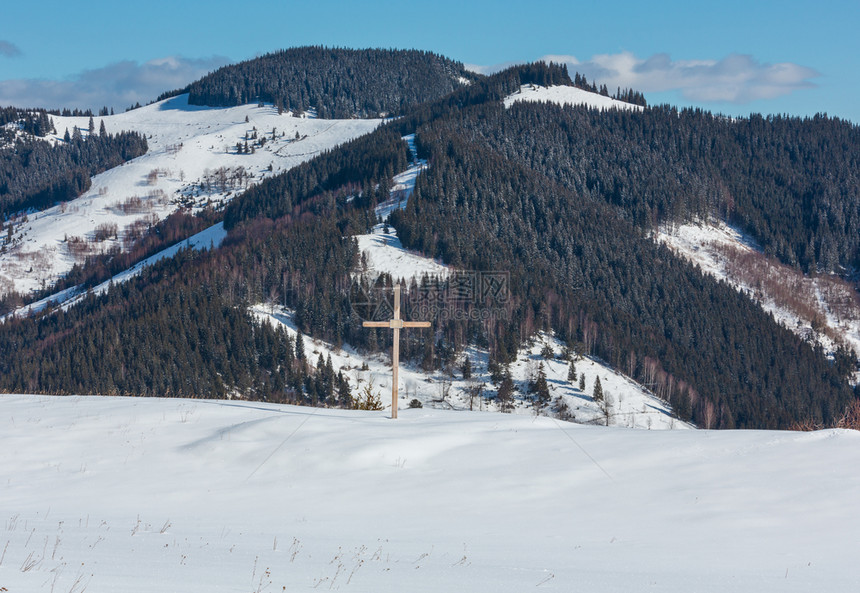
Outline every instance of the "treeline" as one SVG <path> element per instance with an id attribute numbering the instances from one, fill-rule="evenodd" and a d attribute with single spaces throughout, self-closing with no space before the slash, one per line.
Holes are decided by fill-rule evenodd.
<path id="1" fill-rule="evenodd" d="M 647 101 L 642 93 L 633 89 L 622 89 L 618 87 L 616 93 L 610 98 L 641 106 L 647 106 Z M 610 96 L 608 88 L 605 84 L 599 86 L 594 82 L 589 83 L 585 76 L 576 72 L 573 82 L 573 86 L 581 89 L 608 97 Z"/>
<path id="2" fill-rule="evenodd" d="M 82 117 L 86 116 L 93 117 L 92 110 L 71 109 L 66 108 L 61 111 L 56 109 L 32 108 L 20 108 L 9 106 L 11 107 L 0 107 L 0 139 L 10 141 L 15 139 L 17 135 L 14 130 L 7 128 L 8 124 L 16 124 L 17 129 L 28 135 L 39 137 L 57 133 L 50 115 L 62 115 L 67 117 L 76 116 Z M 107 107 L 103 107 L 99 114 L 103 116 L 109 115 Z"/>
<path id="3" fill-rule="evenodd" d="M 209 273 L 199 277 L 178 271 L 183 267 L 200 272 L 210 268 L 194 260 L 206 256 L 187 249 L 177 257 L 156 265 L 143 276 L 114 287 L 103 297 L 92 296 L 66 312 L 60 310 L 35 320 L 7 320 L 0 333 L 0 371 L 4 390 L 40 393 L 146 395 L 150 396 L 223 397 L 240 392 L 264 396 L 274 389 L 283 394 L 290 379 L 290 370 L 282 365 L 290 345 L 285 334 L 253 323 L 245 309 L 238 309 L 226 298 Z"/>
<path id="4" fill-rule="evenodd" d="M 700 274 L 650 242 L 643 227 L 613 199 L 610 206 L 601 206 L 609 194 L 587 191 L 587 198 L 556 180 L 522 140 L 536 127 L 546 128 L 551 118 L 543 114 L 542 126 L 522 124 L 518 133 L 498 133 L 520 157 L 505 154 L 476 130 L 500 126 L 499 118 L 518 117 L 486 98 L 499 97 L 522 84 L 555 75 L 550 66 L 527 75 L 528 69 L 516 70 L 458 92 L 389 127 L 399 130 L 388 141 L 397 146 L 396 136 L 417 126 L 419 150 L 432 164 L 419 178 L 417 192 L 406 211 L 392 218 L 405 245 L 469 270 L 510 270 L 513 294 L 504 319 L 437 323 L 437 336 L 406 339 L 404 353 L 432 369 L 469 341 L 488 345 L 498 361 L 509 360 L 523 340 L 539 328 L 553 328 L 572 343 L 627 370 L 670 400 L 685 418 L 713 426 L 786 426 L 799 417 L 833 418 L 852 395 L 837 371 L 818 354 L 733 290 Z M 370 348 L 387 346 L 386 336 L 354 328 L 342 304 L 325 286 L 347 282 L 328 275 L 312 276 L 295 268 L 278 278 L 292 256 L 276 264 L 260 248 L 254 255 L 270 266 L 256 276 L 256 298 L 268 298 L 297 309 L 302 329 L 327 339 Z M 264 212 L 269 219 L 291 215 L 295 197 L 317 194 L 318 202 L 330 201 L 317 173 L 309 167 L 256 187 L 250 203 L 268 204 L 264 209 L 239 207 L 229 215 L 233 225 Z M 337 164 L 357 157 L 339 149 L 327 155 L 326 169 L 337 170 Z M 673 215 L 670 202 L 640 218 L 644 223 Z M 363 141 L 381 146 L 385 128 Z M 253 224 L 261 235 L 275 235 L 259 220 Z M 262 263 L 243 262 L 242 269 L 264 270 Z M 426 206 L 427 194 L 444 206 Z M 699 212 L 687 207 L 678 216 Z M 711 344 L 713 335 L 728 336 Z"/>
<path id="5" fill-rule="evenodd" d="M 162 98 L 185 92 L 189 93 L 189 102 L 194 105 L 233 106 L 253 102 L 270 102 L 282 110 L 303 112 L 314 106 L 321 118 L 376 117 L 401 114 L 420 103 L 446 95 L 462 85 L 461 80 L 471 80 L 476 76 L 466 71 L 463 65 L 433 53 L 415 50 L 395 50 L 373 49 L 356 50 L 313 46 L 287 49 L 219 69 L 183 89 L 166 94 Z"/>
<path id="6" fill-rule="evenodd" d="M 50 133 L 56 133 L 51 119 L 48 113 L 45 109 L 21 109 L 13 107 L 0 108 L 0 141 L 11 141 L 15 139 L 17 135 L 15 130 L 7 128 L 8 124 L 15 124 L 18 129 L 26 134 L 34 136 L 43 137 Z"/>
<path id="7" fill-rule="evenodd" d="M 268 302 L 293 308 L 300 329 L 336 343 L 348 342 L 367 349 L 390 347 L 390 332 L 366 332 L 349 299 L 352 274 L 361 263 L 356 241 L 350 235 L 366 231 L 376 220 L 371 207 L 389 191 L 391 171 L 406 166 L 408 147 L 393 130 L 382 129 L 369 138 L 344 145 L 314 162 L 262 183 L 254 194 L 269 215 L 240 216 L 244 209 L 238 200 L 232 214 L 233 229 L 221 248 L 212 253 L 185 251 L 175 258 L 146 269 L 134 280 L 114 287 L 104 296 L 89 296 L 81 306 L 0 323 L 0 390 L 17 392 L 82 393 L 200 397 L 234 396 L 317 405 L 351 406 L 349 380 L 281 332 L 258 324 L 247 312 L 251 303 Z M 366 156 L 374 145 L 387 147 L 389 163 Z M 405 351 L 413 355 L 424 347 L 414 334 Z M 344 172 L 334 171 L 339 158 Z"/>
<path id="8" fill-rule="evenodd" d="M 92 176 L 146 153 L 147 143 L 143 135 L 133 132 L 90 134 L 84 139 L 77 127 L 68 140 L 54 145 L 42 140 L 32 139 L 19 139 L 11 146 L 0 150 L 0 218 L 27 209 L 43 209 L 60 202 L 74 199 L 90 188 Z"/>
<path id="9" fill-rule="evenodd" d="M 202 231 L 221 220 L 221 215 L 212 210 L 207 209 L 193 215 L 183 210 L 172 213 L 164 219 L 156 222 L 144 220 L 137 221 L 128 227 L 124 234 L 123 241 L 132 243 L 123 251 L 117 244 L 106 251 L 86 256 L 82 263 L 76 263 L 68 273 L 51 286 L 25 295 L 14 292 L 7 292 L 0 296 L 0 317 L 5 315 L 29 302 L 34 302 L 49 297 L 69 288 L 78 287 L 83 290 L 91 288 L 130 268 L 139 262 Z"/>

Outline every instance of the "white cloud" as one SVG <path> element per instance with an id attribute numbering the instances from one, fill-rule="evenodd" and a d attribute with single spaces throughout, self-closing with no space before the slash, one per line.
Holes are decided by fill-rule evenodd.
<path id="1" fill-rule="evenodd" d="M 687 100 L 702 102 L 748 103 L 760 99 L 770 99 L 789 94 L 797 90 L 816 86 L 809 80 L 821 74 L 810 68 L 791 63 L 768 64 L 759 62 L 749 55 L 733 54 L 719 60 L 672 60 L 668 54 L 656 54 L 643 60 L 628 51 L 616 54 L 600 54 L 582 62 L 573 56 L 557 55 L 544 56 L 541 60 L 567 64 L 569 71 L 580 73 L 613 91 L 618 87 L 635 89 L 644 92 L 678 91 Z"/>
<path id="2" fill-rule="evenodd" d="M 13 105 L 23 107 L 71 108 L 94 109 L 106 106 L 121 110 L 138 102 L 143 104 L 155 99 L 161 93 L 182 87 L 211 71 L 230 62 L 227 58 L 219 56 L 200 59 L 192 59 L 174 56 L 149 61 L 143 64 L 128 60 L 114 63 L 98 69 L 86 70 L 66 80 L 22 79 L 0 81 L 0 105 Z"/>
<path id="3" fill-rule="evenodd" d="M 4 40 L 0 40 L 0 56 L 11 57 L 16 57 L 20 56 L 22 52 L 20 50 L 16 45 L 10 42 Z"/>

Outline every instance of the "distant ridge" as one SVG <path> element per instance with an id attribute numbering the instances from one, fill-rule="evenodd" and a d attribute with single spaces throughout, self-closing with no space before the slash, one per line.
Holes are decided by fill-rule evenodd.
<path id="1" fill-rule="evenodd" d="M 462 64 L 434 53 L 416 50 L 372 49 L 356 50 L 313 46 L 287 49 L 221 68 L 173 94 L 188 92 L 190 105 L 231 106 L 260 101 L 276 105 L 280 109 L 301 112 L 315 107 L 322 118 L 376 117 L 382 115 L 398 115 L 416 104 L 441 97 L 477 78 L 476 74 L 467 71 Z"/>

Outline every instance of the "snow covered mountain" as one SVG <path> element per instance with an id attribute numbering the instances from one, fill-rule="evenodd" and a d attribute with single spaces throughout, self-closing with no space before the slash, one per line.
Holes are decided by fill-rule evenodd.
<path id="1" fill-rule="evenodd" d="M 95 177 L 92 188 L 77 200 L 15 219 L 0 262 L 0 290 L 30 291 L 50 284 L 91 253 L 127 248 L 131 235 L 178 210 L 236 205 L 247 187 L 273 198 L 272 216 L 220 223 L 135 265 L 89 291 L 76 287 L 21 308 L 0 321 L 6 354 L 33 368 L 32 382 L 47 375 L 127 376 L 177 380 L 193 399 L 0 394 L 0 592 L 252 591 L 333 590 L 382 591 L 639 591 L 855 591 L 860 574 L 854 558 L 860 521 L 851 511 L 860 492 L 858 432 L 838 429 L 809 432 L 706 430 L 736 417 L 754 424 L 796 405 L 801 420 L 812 406 L 787 388 L 826 398 L 813 387 L 825 383 L 839 396 L 851 393 L 823 358 L 736 293 L 688 267 L 623 218 L 601 227 L 631 196 L 618 177 L 611 207 L 581 198 L 560 183 L 500 157 L 536 148 L 480 127 L 490 119 L 517 116 L 529 126 L 546 125 L 559 109 L 530 112 L 518 100 L 590 106 L 577 116 L 640 117 L 640 107 L 560 84 L 520 83 L 522 77 L 552 75 L 540 67 L 511 72 L 504 94 L 465 90 L 417 135 L 379 120 L 327 120 L 258 103 L 224 108 L 192 107 L 184 94 L 121 115 L 100 117 L 109 132 L 127 129 L 147 134 L 148 154 Z M 400 366 L 400 419 L 388 420 L 391 367 L 386 349 L 372 355 L 341 340 L 323 340 L 300 328 L 356 325 L 342 315 L 350 282 L 456 278 L 461 269 L 407 247 L 409 226 L 391 222 L 410 215 L 428 227 L 428 246 L 481 234 L 485 251 L 508 247 L 492 241 L 516 225 L 518 256 L 540 273 L 539 230 L 552 238 L 553 264 L 575 288 L 570 299 L 588 307 L 587 282 L 612 294 L 595 308 L 562 318 L 557 287 L 520 270 L 519 317 L 507 320 L 514 340 L 504 362 L 516 391 L 511 402 L 502 401 L 492 380 L 490 348 L 499 346 L 493 323 L 436 327 L 420 344 L 453 353 L 431 372 L 409 359 Z M 729 252 L 756 252 L 753 244 L 728 227 L 688 225 L 659 234 L 657 240 L 756 299 L 792 330 L 823 342 L 841 327 L 852 337 L 860 323 L 840 308 L 839 291 L 820 278 L 810 279 L 811 293 L 821 297 L 818 319 L 791 316 L 762 280 L 736 275 Z M 337 402 L 309 388 L 329 361 L 351 391 L 379 396 L 381 411 L 275 404 L 270 401 Z M 723 331 L 727 346 L 719 364 L 742 370 L 746 383 L 765 375 L 759 399 L 729 400 L 725 380 L 700 352 Z M 695 291 L 719 312 L 745 315 L 774 334 L 753 334 L 742 324 L 709 325 L 687 296 Z M 694 314 L 671 317 L 664 351 L 666 369 L 648 349 L 625 351 L 622 338 L 644 342 L 680 307 Z M 338 155 L 350 173 L 318 164 L 344 143 L 381 128 L 361 150 Z M 226 387 L 226 399 L 215 400 L 180 363 L 205 361 L 209 387 Z M 66 129 L 87 128 L 88 118 L 54 117 L 57 143 Z M 550 399 L 541 410 L 528 389 L 543 374 Z M 440 198 L 454 205 L 453 215 L 432 220 L 431 201 Z M 702 372 L 712 401 L 683 378 L 690 369 Z M 360 160 L 378 148 L 388 164 L 380 174 Z M 608 335 L 607 362 L 590 354 L 600 331 Z M 677 419 L 683 406 L 702 410 L 698 426 Z M 688 293 L 653 279 L 671 273 L 685 282 Z M 74 315 L 88 307 L 112 309 L 113 317 Z M 283 186 L 271 179 L 285 171 L 305 171 Z M 460 227 L 469 210 L 485 215 L 473 227 Z M 605 183 L 580 166 L 585 187 Z M 561 151 L 537 148 L 537 160 L 553 159 Z M 623 299 L 637 291 L 659 296 L 650 301 Z M 69 357 L 51 346 L 77 343 Z M 522 262 L 493 253 L 482 261 Z M 638 161 L 621 149 L 610 160 Z M 589 234 L 589 226 L 628 232 Z M 604 259 L 573 258 L 603 249 Z M 217 383 L 240 359 L 246 366 Z M 581 130 L 568 124 L 564 134 L 574 139 Z M 478 199 L 476 186 L 500 204 Z M 488 136 L 506 146 L 493 153 Z M 91 364 L 116 353 L 110 365 Z M 206 305 L 205 324 L 194 316 Z M 640 257 L 632 267 L 620 255 Z"/>
<path id="2" fill-rule="evenodd" d="M 292 114 L 280 103 L 218 108 L 191 106 L 185 94 L 119 115 L 94 118 L 52 116 L 55 143 L 70 129 L 135 130 L 148 136 L 147 154 L 97 176 L 88 192 L 77 199 L 11 220 L 0 256 L 0 284 L 7 290 L 42 290 L 93 254 L 118 254 L 157 221 L 178 210 L 227 209 L 224 228 L 217 225 L 114 276 L 91 291 L 98 296 L 186 246 L 202 249 L 219 246 L 231 228 L 230 248 L 204 261 L 194 274 L 208 278 L 205 287 L 186 277 L 193 294 L 225 290 L 231 302 L 219 304 L 246 317 L 237 321 L 207 310 L 222 336 L 202 342 L 220 354 L 198 352 L 194 338 L 187 345 L 211 365 L 205 383 L 214 393 L 264 397 L 307 392 L 306 375 L 314 369 L 295 369 L 288 386 L 269 379 L 282 371 L 267 352 L 248 351 L 237 377 L 221 368 L 229 332 L 241 325 L 246 336 L 254 332 L 247 310 L 292 329 L 328 338 L 318 346 L 326 356 L 355 345 L 373 351 L 381 338 L 361 333 L 342 295 L 350 281 L 396 278 L 409 282 L 431 276 L 457 281 L 462 270 L 506 270 L 517 275 L 517 301 L 496 321 L 457 328 L 444 324 L 412 344 L 411 357 L 452 377 L 467 351 L 473 352 L 482 382 L 490 373 L 489 357 L 508 363 L 522 394 L 543 357 L 548 378 L 562 388 L 553 401 L 553 412 L 588 422 L 658 428 L 674 423 L 669 406 L 621 376 L 612 392 L 613 412 L 598 403 L 596 384 L 571 384 L 555 354 L 573 352 L 604 382 L 621 369 L 673 404 L 679 416 L 703 426 L 788 426 L 796 419 L 833 422 L 850 399 L 843 362 L 852 365 L 846 350 L 834 350 L 837 372 L 818 354 L 778 332 L 775 323 L 732 292 L 721 292 L 637 233 L 661 212 L 677 207 L 680 218 L 707 206 L 721 180 L 698 179 L 706 189 L 673 202 L 654 190 L 666 176 L 646 173 L 666 166 L 655 152 L 645 166 L 627 145 L 651 136 L 679 150 L 671 124 L 680 115 L 668 109 L 647 109 L 574 87 L 566 70 L 547 64 L 514 68 L 487 79 L 476 79 L 449 95 L 395 120 L 319 120 L 310 108 Z M 63 320 L 48 340 L 30 336 L 27 324 L 15 325 L 6 337 L 34 352 L 3 373 L 15 377 L 14 390 L 36 389 L 46 376 L 45 392 L 151 393 L 155 373 L 160 388 L 187 394 L 188 382 L 166 378 L 162 365 L 111 359 L 91 375 L 108 380 L 64 382 L 72 348 L 48 354 L 66 336 L 92 343 L 79 333 L 91 320 Z M 65 311 L 87 296 L 85 283 L 19 308 L 12 316 L 21 317 L 62 302 Z M 295 236 L 297 222 L 334 220 L 323 245 L 317 231 L 291 245 L 265 239 L 267 233 Z M 469 386 L 452 382 L 448 397 L 413 388 L 422 404 L 464 407 Z M 778 336 L 747 359 L 731 355 L 750 328 Z M 686 125 L 725 135 L 725 122 L 685 113 Z M 340 260 L 332 266 L 303 259 L 309 245 Z M 339 360 L 336 371 L 354 371 L 372 363 Z M 132 293 L 154 300 L 146 275 Z M 796 374 L 812 379 L 807 387 L 784 381 Z M 102 321 L 101 340 L 121 321 Z M 649 184 L 644 198 L 630 191 L 640 181 Z M 670 187 L 684 193 L 687 170 Z M 716 311 L 744 311 L 741 322 Z M 185 343 L 190 327 L 168 344 Z M 560 109 L 546 102 L 596 109 Z M 659 278 L 642 270 L 665 267 Z M 157 353 L 165 361 L 175 356 L 168 349 Z M 135 365 L 134 381 L 127 380 L 129 364 Z M 186 324 L 190 312 L 173 311 Z M 157 290 L 171 291 L 167 279 Z M 724 370 L 727 360 L 739 368 Z"/>

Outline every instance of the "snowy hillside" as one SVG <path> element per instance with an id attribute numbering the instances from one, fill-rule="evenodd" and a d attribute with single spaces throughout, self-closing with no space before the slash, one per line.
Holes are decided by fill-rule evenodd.
<path id="1" fill-rule="evenodd" d="M 550 385 L 552 404 L 547 412 L 551 415 L 569 417 L 576 422 L 652 429 L 689 428 L 689 425 L 674 418 L 670 406 L 636 383 L 597 360 L 584 357 L 575 362 L 578 375 L 584 375 L 584 382 L 568 381 L 568 361 L 542 358 L 541 350 L 548 345 L 557 356 L 562 353 L 565 345 L 551 336 L 540 334 L 534 342 L 523 347 L 510 370 L 518 389 L 513 413 L 534 413 L 533 396 L 528 393 L 528 384 L 536 375 L 542 362 Z M 468 355 L 474 376 L 466 380 L 459 372 L 428 373 L 413 365 L 402 365 L 398 390 L 400 395 L 399 408 L 406 407 L 413 398 L 425 406 L 447 409 L 489 410 L 498 411 L 499 405 L 495 397 L 498 385 L 491 384 L 487 351 L 472 347 L 458 357 L 458 369 Z M 453 272 L 450 268 L 434 260 L 404 249 L 394 229 L 381 222 L 375 226 L 370 234 L 357 236 L 364 264 L 361 274 L 372 280 L 382 273 L 407 283 L 413 278 L 420 280 L 423 276 L 446 278 Z M 313 362 L 318 356 L 331 357 L 335 371 L 342 371 L 350 378 L 354 393 L 372 382 L 386 407 L 390 409 L 391 375 L 390 358 L 384 355 L 364 356 L 347 346 L 341 350 L 305 335 L 305 343 L 313 344 Z M 393 210 L 404 207 L 415 186 L 416 177 L 429 165 L 417 158 L 414 135 L 403 137 L 410 147 L 415 164 L 395 177 L 390 199 L 376 207 L 377 217 L 384 221 Z M 291 312 L 271 306 L 259 305 L 252 310 L 258 318 L 284 327 L 293 338 L 297 331 Z M 603 402 L 595 402 L 592 396 L 597 377 L 607 395 Z"/>
<path id="2" fill-rule="evenodd" d="M 726 281 L 738 290 L 749 295 L 777 320 L 809 342 L 820 344 L 831 357 L 839 344 L 845 344 L 860 354 L 860 302 L 853 287 L 836 277 L 824 274 L 813 277 L 807 276 L 764 255 L 754 241 L 722 222 L 712 221 L 708 223 L 691 223 L 662 228 L 655 238 L 677 253 L 700 267 L 703 271 Z M 855 384 L 860 377 L 855 376 Z"/>
<path id="3" fill-rule="evenodd" d="M 393 279 L 407 281 L 413 278 L 419 279 L 423 276 L 446 278 L 451 270 L 442 263 L 404 249 L 394 229 L 383 222 L 374 226 L 371 233 L 357 236 L 356 240 L 363 255 L 363 273 L 372 279 L 383 273 L 391 275 Z M 379 220 L 386 221 L 391 212 L 405 207 L 414 190 L 417 177 L 428 166 L 426 161 L 418 159 L 414 134 L 402 138 L 407 142 L 412 154 L 413 164 L 404 171 L 394 176 L 389 199 L 377 206 L 375 212 Z"/>
<path id="4" fill-rule="evenodd" d="M 113 285 L 127 281 L 140 274 L 143 269 L 163 259 L 171 258 L 183 249 L 205 250 L 218 247 L 227 235 L 222 222 L 213 226 L 151 256 L 139 262 L 130 268 L 119 273 L 91 289 L 92 294 L 103 294 Z M 86 293 L 82 287 L 76 286 L 56 293 L 50 296 L 21 307 L 4 316 L 0 316 L 0 323 L 9 317 L 25 317 L 42 311 L 48 307 L 59 305 L 66 309 L 83 299 Z"/>
<path id="5" fill-rule="evenodd" d="M 860 519 L 853 509 L 860 494 L 860 477 L 849 469 L 860 466 L 860 432 L 833 430 L 811 433 L 751 431 L 633 431 L 574 425 L 542 417 L 406 409 L 395 422 L 382 413 L 300 408 L 257 403 L 199 400 L 20 396 L 0 396 L 0 589 L 10 592 L 139 593 L 170 590 L 188 593 L 329 590 L 376 592 L 429 591 L 507 592 L 540 591 L 791 592 L 854 592 L 860 577 L 856 556 Z"/>
<path id="6" fill-rule="evenodd" d="M 559 358 L 564 345 L 553 337 L 541 334 L 537 339 L 521 348 L 516 360 L 509 369 L 518 390 L 512 411 L 516 414 L 535 415 L 533 395 L 528 393 L 528 385 L 543 364 L 551 397 L 549 409 L 543 412 L 553 416 L 562 415 L 562 403 L 575 423 L 646 429 L 688 429 L 689 425 L 673 417 L 671 408 L 640 385 L 595 359 L 584 357 L 574 360 L 577 381 L 568 381 L 568 362 Z M 427 372 L 416 365 L 401 362 L 398 386 L 398 409 L 404 409 L 415 399 L 425 407 L 453 410 L 498 411 L 497 386 L 492 383 L 488 366 L 489 358 L 486 350 L 470 347 L 458 357 L 456 370 Z M 387 411 L 391 406 L 391 360 L 388 354 L 365 355 L 346 345 L 338 348 L 302 333 L 309 362 L 315 365 L 321 355 L 324 361 L 331 357 L 334 373 L 341 372 L 349 380 L 352 392 L 357 396 L 369 383 Z M 258 305 L 251 310 L 260 321 L 283 327 L 291 337 L 295 338 L 297 331 L 292 312 L 270 305 Z M 603 403 L 593 400 L 594 386 L 599 377 L 605 397 Z M 460 369 L 466 355 L 470 360 L 471 378 L 464 378 Z M 541 351 L 548 345 L 556 355 L 550 359 L 542 357 Z M 584 376 L 583 383 L 579 383 L 579 375 Z"/>
<path id="7" fill-rule="evenodd" d="M 506 107 L 510 107 L 513 103 L 521 101 L 532 102 L 545 102 L 556 103 L 560 105 L 585 105 L 598 109 L 610 109 L 643 110 L 641 106 L 621 101 L 592 92 L 586 91 L 576 87 L 563 85 L 547 87 L 528 84 L 522 86 L 517 92 L 505 98 L 504 103 Z"/>
<path id="8" fill-rule="evenodd" d="M 294 118 L 288 111 L 280 115 L 274 107 L 250 105 L 231 108 L 189 107 L 186 94 L 121 114 L 94 118 L 95 130 L 103 123 L 108 133 L 130 130 L 145 134 L 149 145 L 148 154 L 94 177 L 91 189 L 77 200 L 17 219 L 14 225 L 14 248 L 0 255 L 0 293 L 12 290 L 24 293 L 50 285 L 90 253 L 107 251 L 113 246 L 120 246 L 135 224 L 145 226 L 182 207 L 196 207 L 209 203 L 219 204 L 266 177 L 291 168 L 330 148 L 375 129 L 382 120 L 321 120 L 309 115 Z M 77 126 L 86 134 L 90 118 L 51 116 L 58 133 L 53 142 Z"/>

